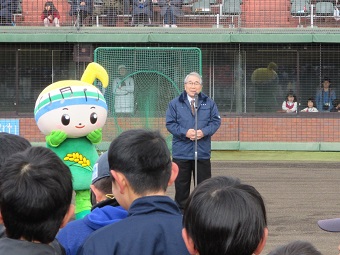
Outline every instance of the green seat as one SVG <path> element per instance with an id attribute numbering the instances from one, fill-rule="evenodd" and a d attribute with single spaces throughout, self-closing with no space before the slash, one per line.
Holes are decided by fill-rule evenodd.
<path id="1" fill-rule="evenodd" d="M 294 16 L 306 16 L 310 14 L 310 1 L 308 0 L 292 0 L 291 3 L 291 15 Z"/>

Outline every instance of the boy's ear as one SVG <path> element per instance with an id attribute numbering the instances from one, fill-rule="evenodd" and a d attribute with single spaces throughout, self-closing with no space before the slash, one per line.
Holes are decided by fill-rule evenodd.
<path id="1" fill-rule="evenodd" d="M 183 228 L 182 231 L 182 237 L 184 241 L 188 251 L 191 255 L 199 254 L 195 247 L 194 243 L 190 236 L 188 234 L 185 228 Z"/>
<path id="2" fill-rule="evenodd" d="M 122 194 L 124 194 L 125 189 L 128 185 L 127 181 L 124 175 L 121 173 L 114 170 L 110 170 L 111 174 L 114 179 L 113 181 L 117 184 L 119 188 L 119 192 Z"/>
<path id="3" fill-rule="evenodd" d="M 1 212 L 0 210 L 0 224 L 4 224 L 3 219 Z"/>
<path id="4" fill-rule="evenodd" d="M 256 255 L 261 254 L 262 250 L 263 250 L 266 243 L 266 242 L 268 235 L 268 229 L 267 226 L 264 230 L 263 236 L 258 246 L 254 252 L 252 253 Z"/>
<path id="5" fill-rule="evenodd" d="M 75 209 L 75 207 L 72 203 L 69 207 L 69 208 L 66 214 L 65 215 L 61 225 L 60 228 L 62 228 L 69 222 L 72 217 L 74 217 Z"/>
<path id="6" fill-rule="evenodd" d="M 172 167 L 171 174 L 168 184 L 168 186 L 171 186 L 175 181 L 178 175 L 179 169 L 178 165 L 176 163 L 172 162 Z"/>

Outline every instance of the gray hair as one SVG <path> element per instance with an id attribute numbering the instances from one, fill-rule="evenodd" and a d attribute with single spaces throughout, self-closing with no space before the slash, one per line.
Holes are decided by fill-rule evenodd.
<path id="1" fill-rule="evenodd" d="M 185 77 L 184 82 L 185 83 L 187 83 L 190 76 L 195 76 L 200 79 L 199 80 L 199 81 L 202 86 L 202 78 L 200 74 L 196 72 L 192 72 L 190 73 Z"/>

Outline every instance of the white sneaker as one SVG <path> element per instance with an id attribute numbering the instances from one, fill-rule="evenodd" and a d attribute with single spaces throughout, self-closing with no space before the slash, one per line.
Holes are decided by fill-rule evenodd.
<path id="1" fill-rule="evenodd" d="M 57 27 L 60 27 L 60 25 L 58 24 L 54 25 Z"/>
<path id="2" fill-rule="evenodd" d="M 170 26 L 173 28 L 177 28 L 177 25 L 173 24 Z"/>
<path id="3" fill-rule="evenodd" d="M 167 24 L 164 24 L 163 27 L 168 27 L 166 28 L 171 27 Z"/>

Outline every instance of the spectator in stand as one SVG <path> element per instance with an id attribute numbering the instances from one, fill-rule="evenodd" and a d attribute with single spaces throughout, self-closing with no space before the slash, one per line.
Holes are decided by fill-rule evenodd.
<path id="1" fill-rule="evenodd" d="M 65 227 L 61 229 L 57 236 L 57 239 L 65 249 L 67 255 L 76 255 L 80 247 L 91 233 L 103 227 L 116 222 L 127 217 L 127 211 L 120 206 L 112 194 L 112 183 L 108 161 L 108 156 L 106 152 L 100 156 L 93 168 L 93 172 L 91 188 L 91 200 L 92 206 L 91 213 L 87 215 L 82 219 L 69 222 Z"/>
<path id="2" fill-rule="evenodd" d="M 339 99 L 335 99 L 333 102 L 333 108 L 329 111 L 332 112 L 340 112 L 340 100 Z"/>
<path id="3" fill-rule="evenodd" d="M 322 85 L 322 88 L 319 89 L 316 95 L 316 106 L 319 112 L 330 112 L 333 107 L 333 103 L 332 103 L 336 98 L 335 90 L 331 89 L 331 80 L 328 78 L 324 78 Z"/>
<path id="4" fill-rule="evenodd" d="M 266 212 L 264 202 L 261 195 L 253 186 L 241 183 L 238 181 L 231 182 L 229 178 L 224 176 L 217 176 L 204 181 L 196 187 L 190 196 L 187 202 L 184 210 L 182 235 L 190 254 L 211 255 L 227 255 L 231 254 L 248 255 L 257 255 L 261 253 L 266 243 L 268 234 Z"/>
<path id="5" fill-rule="evenodd" d="M 53 26 L 60 27 L 60 21 L 59 23 L 60 17 L 60 15 L 57 9 L 54 5 L 52 1 L 49 1 L 45 3 L 44 10 L 42 13 L 41 18 L 43 20 L 45 28 L 46 27 Z"/>
<path id="6" fill-rule="evenodd" d="M 31 147 L 31 145 L 29 141 L 22 137 L 17 135 L 11 134 L 4 132 L 0 132 L 0 171 L 1 169 L 1 165 L 4 164 L 5 160 L 13 154 L 22 151 L 26 150 L 26 149 Z M 3 224 L 0 224 L 0 238 L 5 236 L 5 228 Z"/>
<path id="7" fill-rule="evenodd" d="M 94 232 L 85 242 L 78 255 L 109 254 L 140 254 L 144 255 L 163 254 L 184 255 L 188 253 L 181 235 L 182 227 L 182 215 L 175 202 L 165 194 L 168 186 L 173 183 L 178 173 L 178 166 L 171 162 L 171 156 L 165 140 L 159 132 L 139 129 L 122 132 L 111 144 L 108 151 L 109 166 L 112 177 L 112 192 L 121 206 L 128 210 L 128 217 L 118 222 L 105 227 Z"/>
<path id="8" fill-rule="evenodd" d="M 297 111 L 297 105 L 296 98 L 295 94 L 291 91 L 290 90 L 287 94 L 285 101 L 282 104 L 282 110 L 287 113 L 296 113 Z"/>
<path id="9" fill-rule="evenodd" d="M 299 241 L 294 241 L 287 244 L 279 247 L 269 253 L 268 255 L 322 255 L 310 242 L 302 241 L 297 240 Z"/>
<path id="10" fill-rule="evenodd" d="M 93 1 L 91 0 L 72 0 L 71 2 L 71 6 L 70 13 L 69 11 L 70 16 L 76 16 L 77 18 L 77 22 L 79 22 L 79 26 L 83 26 L 84 19 L 88 16 L 92 15 L 93 9 Z M 79 14 L 79 18 L 78 20 L 78 16 Z"/>
<path id="11" fill-rule="evenodd" d="M 4 26 L 8 25 L 6 26 L 12 25 L 12 15 L 17 11 L 19 3 L 19 0 L 0 0 L 0 25 Z"/>
<path id="12" fill-rule="evenodd" d="M 183 14 L 181 8 L 182 4 L 182 0 L 159 0 L 159 5 L 161 8 L 161 15 L 164 19 L 164 27 L 171 27 L 175 28 L 177 27 L 176 22 L 176 17 L 178 17 L 182 15 Z"/>
<path id="13" fill-rule="evenodd" d="M 318 112 L 317 108 L 315 107 L 315 103 L 313 98 L 309 98 L 307 101 L 307 107 L 300 111 L 303 112 Z"/>
<path id="14" fill-rule="evenodd" d="M 104 8 L 104 12 L 107 16 L 108 20 L 108 26 L 112 26 L 115 27 L 117 22 L 117 16 L 118 14 L 123 12 L 123 1 L 121 0 L 103 0 Z"/>
<path id="15" fill-rule="evenodd" d="M 34 254 L 55 255 L 64 254 L 64 250 L 57 241 L 55 243 L 55 237 L 60 227 L 62 227 L 67 223 L 74 213 L 74 207 L 71 203 L 73 189 L 72 184 L 72 176 L 70 170 L 54 152 L 47 148 L 41 147 L 30 147 L 24 151 L 16 153 L 11 156 L 1 165 L 0 178 L 0 189 L 1 219 L 5 224 L 7 237 L 0 238 L 0 254 L 17 255 L 17 254 L 26 255 Z"/>
<path id="16" fill-rule="evenodd" d="M 143 25 L 147 24 L 151 24 L 151 20 L 152 12 L 151 13 L 152 4 L 151 0 L 133 0 L 133 25 L 138 25 L 142 24 Z"/>

